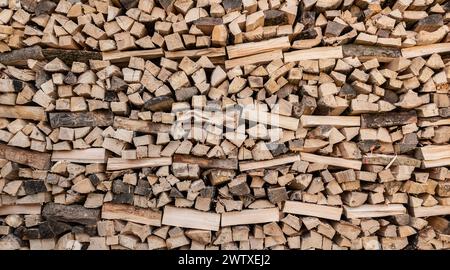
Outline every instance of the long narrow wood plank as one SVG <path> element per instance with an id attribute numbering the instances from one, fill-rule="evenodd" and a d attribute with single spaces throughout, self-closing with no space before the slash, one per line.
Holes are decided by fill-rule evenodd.
<path id="1" fill-rule="evenodd" d="M 284 53 L 284 60 L 286 63 L 304 60 L 308 60 L 329 59 L 338 59 L 343 58 L 343 53 L 342 46 L 338 46 L 334 47 L 320 47 L 302 50 L 298 50 Z"/>
<path id="2" fill-rule="evenodd" d="M 145 50 L 128 51 L 124 52 L 121 51 L 103 52 L 102 55 L 103 60 L 108 60 L 114 63 L 128 62 L 131 56 L 132 57 L 138 57 L 146 59 L 151 59 L 158 58 L 164 56 L 164 51 L 160 48 L 157 49 Z"/>
<path id="3" fill-rule="evenodd" d="M 368 153 L 363 156 L 362 161 L 363 164 L 382 165 L 386 166 L 392 162 L 392 164 L 390 165 L 396 166 L 400 165 L 413 166 L 417 168 L 421 167 L 421 161 L 417 159 L 404 155 L 396 155 L 398 156 L 392 155 L 382 154 L 372 153 Z"/>
<path id="4" fill-rule="evenodd" d="M 311 162 L 324 164 L 338 167 L 347 168 L 358 170 L 361 170 L 362 162 L 359 160 L 353 160 L 341 158 L 324 156 L 317 155 L 309 153 L 305 153 L 303 152 L 301 153 L 300 154 L 301 160 Z"/>
<path id="5" fill-rule="evenodd" d="M 266 168 L 283 165 L 291 163 L 298 161 L 300 161 L 300 156 L 298 155 L 294 155 L 292 156 L 288 156 L 276 158 L 270 160 L 258 161 L 254 161 L 240 162 L 239 164 L 239 168 L 241 172 L 251 170 Z"/>
<path id="6" fill-rule="evenodd" d="M 390 62 L 396 58 L 401 57 L 401 50 L 397 48 L 384 47 L 353 44 L 342 45 L 343 49 L 343 57 L 357 57 L 361 61 L 365 61 L 376 58 L 380 62 Z"/>
<path id="7" fill-rule="evenodd" d="M 306 115 L 302 115 L 300 118 L 300 122 L 303 128 L 304 127 L 313 127 L 323 125 L 329 125 L 337 127 L 355 127 L 360 126 L 360 117 L 358 116 L 326 116 Z"/>
<path id="8" fill-rule="evenodd" d="M 173 163 L 177 163 L 198 164 L 200 168 L 211 169 L 224 169 L 237 170 L 238 168 L 238 160 L 234 158 L 223 159 L 213 158 L 205 158 L 188 155 L 176 154 L 173 157 Z"/>
<path id="9" fill-rule="evenodd" d="M 102 219 L 115 219 L 124 220 L 141 224 L 149 225 L 154 226 L 161 226 L 161 213 L 148 209 L 140 208 L 129 205 L 122 204 L 104 203 L 102 207 L 102 211 L 101 216 Z"/>
<path id="10" fill-rule="evenodd" d="M 225 68 L 227 69 L 231 69 L 237 66 L 251 65 L 262 64 L 270 62 L 277 59 L 281 59 L 283 58 L 283 54 L 282 50 L 278 49 L 279 50 L 274 50 L 269 52 L 238 58 L 233 59 L 225 61 Z"/>
<path id="11" fill-rule="evenodd" d="M 282 128 L 295 131 L 298 129 L 299 122 L 299 118 L 290 117 L 273 113 L 266 112 L 261 110 L 244 107 L 241 113 L 241 118 L 251 121 L 264 124 Z"/>
<path id="12" fill-rule="evenodd" d="M 251 55 L 263 53 L 278 49 L 285 50 L 290 48 L 290 42 L 288 36 L 283 36 L 285 37 L 280 37 L 266 40 L 257 42 L 252 42 L 244 43 L 228 46 L 226 47 L 229 60 L 232 59 L 246 56 Z"/>
<path id="13" fill-rule="evenodd" d="M 160 157 L 156 158 L 145 158 L 133 160 L 129 159 L 115 158 L 108 158 L 107 165 L 107 170 L 119 170 L 139 168 L 150 167 L 158 167 L 170 165 L 172 164 L 172 159 L 169 157 Z"/>
<path id="14" fill-rule="evenodd" d="M 0 63 L 5 64 L 3 65 L 22 66 L 26 66 L 27 64 L 27 60 L 29 59 L 40 60 L 45 60 L 41 47 L 37 45 L 34 46 L 25 48 L 22 48 L 10 51 L 11 52 L 0 53 Z"/>
<path id="15" fill-rule="evenodd" d="M 403 214 L 407 212 L 406 208 L 401 204 L 393 204 L 385 205 L 362 205 L 358 207 L 352 207 L 344 206 L 344 213 L 347 218 L 369 218 L 389 216 Z"/>
<path id="16" fill-rule="evenodd" d="M 221 217 L 220 214 L 200 211 L 198 210 L 182 208 L 178 208 L 170 206 L 165 206 L 163 211 L 162 224 L 165 225 L 175 226 L 185 228 L 199 229 L 217 231 L 219 230 Z"/>
<path id="17" fill-rule="evenodd" d="M 113 126 L 114 128 L 118 128 L 145 133 L 153 134 L 162 133 L 170 133 L 171 129 L 172 126 L 167 124 L 157 123 L 149 122 L 151 121 L 137 120 L 129 119 L 125 117 L 116 116 L 114 117 Z"/>
<path id="18" fill-rule="evenodd" d="M 435 205 L 437 206 L 427 207 L 416 207 L 410 208 L 410 212 L 411 216 L 416 217 L 427 217 L 432 216 L 449 215 L 450 213 L 450 206 Z"/>
<path id="19" fill-rule="evenodd" d="M 406 58 L 412 58 L 422 56 L 430 55 L 435 53 L 437 54 L 450 52 L 450 43 L 438 43 L 436 44 L 417 46 L 402 49 L 402 56 Z"/>
<path id="20" fill-rule="evenodd" d="M 273 222 L 279 222 L 279 212 L 278 208 L 267 208 L 265 209 L 251 209 L 239 211 L 235 211 L 222 213 L 221 222 L 221 227 L 229 226 L 251 224 L 255 224 Z"/>
<path id="21" fill-rule="evenodd" d="M 0 105 L 0 117 L 3 118 L 7 118 L 20 119 L 40 121 L 46 121 L 46 114 L 44 108 L 36 106 L 17 106 L 19 105 L 12 106 L 4 105 Z"/>
<path id="22" fill-rule="evenodd" d="M 382 127 L 399 126 L 408 124 L 417 123 L 417 114 L 415 110 L 409 110 L 411 111 L 399 112 L 388 112 L 384 113 L 364 114 L 361 115 L 361 128 L 377 128 Z"/>
<path id="23" fill-rule="evenodd" d="M 286 213 L 301 215 L 308 216 L 312 216 L 326 219 L 335 220 L 340 220 L 342 213 L 343 209 L 341 208 L 321 205 L 306 203 L 295 201 L 286 201 L 283 208 L 283 212 Z"/>
<path id="24" fill-rule="evenodd" d="M 67 161 L 75 163 L 84 163 L 88 164 L 93 163 L 106 163 L 107 157 L 105 148 L 89 148 L 87 149 L 78 149 L 67 151 L 53 151 L 51 159 L 53 161 Z"/>
<path id="25" fill-rule="evenodd" d="M 446 125 L 450 125 L 450 117 L 449 119 L 445 119 L 441 118 L 439 119 L 421 118 L 423 119 L 419 119 L 417 125 L 420 127 L 438 126 Z"/>
<path id="26" fill-rule="evenodd" d="M 99 110 L 100 111 L 84 112 L 57 112 L 49 113 L 50 124 L 52 128 L 63 127 L 86 127 L 105 126 L 109 126 L 113 124 L 113 119 L 114 115 L 111 111 Z"/>
<path id="27" fill-rule="evenodd" d="M 6 159 L 17 163 L 31 167 L 36 169 L 45 170 L 50 169 L 51 163 L 51 155 L 48 153 L 43 153 L 31 150 L 28 150 L 16 147 L 0 144 L 0 158 Z"/>
<path id="28" fill-rule="evenodd" d="M 164 52 L 164 56 L 169 59 L 181 59 L 185 57 L 193 58 L 194 59 L 202 57 L 200 56 L 205 56 L 209 58 L 213 58 L 225 56 L 226 55 L 225 48 L 206 48 L 204 49 L 183 50 L 181 51 L 166 51 Z"/>
<path id="29" fill-rule="evenodd" d="M 446 166 L 450 166 L 450 158 L 442 158 L 444 159 L 430 160 L 424 160 L 422 163 L 424 168 L 432 168 Z"/>
<path id="30" fill-rule="evenodd" d="M 436 160 L 450 158 L 450 145 L 426 145 L 428 146 L 421 147 L 417 149 L 417 157 L 428 161 L 431 160 Z"/>
<path id="31" fill-rule="evenodd" d="M 41 205 L 39 204 L 28 204 L 26 205 L 6 205 L 0 206 L 0 216 L 4 216 L 14 214 L 36 215 L 37 215 L 41 214 Z"/>

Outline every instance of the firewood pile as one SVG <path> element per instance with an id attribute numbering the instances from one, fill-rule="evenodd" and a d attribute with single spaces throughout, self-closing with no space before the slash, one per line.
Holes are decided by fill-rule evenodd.
<path id="1" fill-rule="evenodd" d="M 257 249 L 368 249 L 450 249 L 450 239 L 450 0 L 61 0 L 0 0 L 0 249 L 187 249 L 214 250 Z"/>

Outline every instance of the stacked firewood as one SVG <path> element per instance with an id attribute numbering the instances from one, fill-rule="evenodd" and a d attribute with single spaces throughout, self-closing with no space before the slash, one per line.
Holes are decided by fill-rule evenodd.
<path id="1" fill-rule="evenodd" d="M 0 249 L 198 249 L 202 250 L 265 249 L 450 249 L 450 92 L 450 0 L 165 0 L 0 0 Z"/>

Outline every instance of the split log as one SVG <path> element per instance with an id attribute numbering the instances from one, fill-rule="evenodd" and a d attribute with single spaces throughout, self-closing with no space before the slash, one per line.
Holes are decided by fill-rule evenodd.
<path id="1" fill-rule="evenodd" d="M 40 60 L 45 60 L 45 56 L 43 55 L 42 48 L 39 46 L 33 46 L 31 47 L 30 47 L 14 50 L 10 52 L 0 54 L 0 63 L 5 64 L 3 65 L 22 66 L 26 66 L 27 64 L 27 60 L 29 59 Z"/>
<path id="2" fill-rule="evenodd" d="M 177 59 L 181 59 L 185 57 L 188 57 L 192 59 L 196 59 L 201 57 L 204 56 L 210 58 L 214 58 L 223 57 L 226 55 L 225 48 L 206 48 L 204 49 L 187 50 L 177 51 L 165 51 L 164 53 L 164 57 L 170 59 L 176 60 Z"/>
<path id="3" fill-rule="evenodd" d="M 400 50 L 395 48 L 383 47 L 376 46 L 358 45 L 351 44 L 343 46 L 343 57 L 358 57 L 361 61 L 365 61 L 376 58 L 380 62 L 390 62 L 395 59 L 402 56 Z"/>
<path id="4" fill-rule="evenodd" d="M 194 157 L 196 156 L 187 155 L 175 154 L 173 157 L 173 163 L 177 163 L 198 164 L 200 168 L 209 169 L 224 169 L 237 170 L 238 168 L 238 163 L 237 159 L 233 158 L 226 159 L 208 158 Z"/>
<path id="5" fill-rule="evenodd" d="M 239 225 L 252 224 L 266 223 L 273 222 L 279 222 L 279 212 L 278 208 L 268 208 L 266 209 L 252 209 L 239 211 L 235 211 L 222 213 L 221 218 L 221 225 L 222 227 Z"/>
<path id="6" fill-rule="evenodd" d="M 128 205 L 108 203 L 104 203 L 102 207 L 101 216 L 102 219 L 110 219 L 114 220 L 118 219 L 147 225 L 161 227 L 161 213 L 148 209 L 141 208 Z"/>
<path id="7" fill-rule="evenodd" d="M 143 50 L 129 51 L 123 52 L 119 51 L 105 52 L 102 53 L 102 59 L 111 61 L 111 63 L 120 63 L 127 62 L 129 61 L 131 57 L 139 57 L 145 59 L 151 59 L 158 58 L 164 56 L 164 53 L 162 49 L 152 49 L 150 50 Z"/>
<path id="8" fill-rule="evenodd" d="M 420 159 L 426 160 L 428 160 L 450 159 L 450 145 L 426 145 L 428 146 L 421 147 L 417 149 L 416 153 L 416 157 Z"/>
<path id="9" fill-rule="evenodd" d="M 244 107 L 241 113 L 241 118 L 259 123 L 273 126 L 295 131 L 298 129 L 298 125 L 299 121 L 297 118 L 289 117 L 277 114 L 265 112 L 264 111 L 252 109 L 253 108 Z"/>
<path id="10" fill-rule="evenodd" d="M 64 205 L 53 203 L 48 203 L 43 207 L 42 211 L 42 215 L 45 219 L 58 221 L 65 222 L 70 222 L 77 223 L 85 225 L 95 225 L 100 218 L 100 209 L 88 209 L 80 205 Z"/>
<path id="11" fill-rule="evenodd" d="M 321 47 L 309 49 L 302 50 L 298 50 L 284 53 L 284 60 L 287 64 L 287 62 L 291 62 L 305 60 L 331 59 L 338 59 L 343 58 L 343 52 L 341 46 L 337 46 L 335 47 Z"/>
<path id="12" fill-rule="evenodd" d="M 340 220 L 342 213 L 343 209 L 341 208 L 321 205 L 306 203 L 299 202 L 295 201 L 286 201 L 283 208 L 283 212 L 292 214 L 316 217 L 333 220 Z"/>
<path id="13" fill-rule="evenodd" d="M 46 114 L 44 108 L 35 106 L 10 106 L 0 105 L 0 117 L 8 118 L 21 119 L 25 119 L 39 121 L 46 121 Z"/>
<path id="14" fill-rule="evenodd" d="M 48 170 L 51 165 L 51 155 L 46 153 L 36 152 L 38 151 L 27 150 L 23 149 L 2 144 L 0 144 L 0 158 L 6 159 L 20 164 L 29 166 L 37 169 L 44 170 Z"/>
<path id="15" fill-rule="evenodd" d="M 256 161 L 240 162 L 239 164 L 239 168 L 241 172 L 251 170 L 264 169 L 296 162 L 296 161 L 300 161 L 300 157 L 299 155 L 295 155 L 293 156 L 288 156 L 276 158 L 270 160 L 262 161 Z"/>
<path id="16" fill-rule="evenodd" d="M 167 225 L 185 228 L 200 229 L 207 230 L 218 231 L 220 226 L 220 215 L 215 213 L 210 213 L 197 210 L 191 209 L 178 208 L 169 206 L 165 206 L 162 221 L 162 225 Z"/>
<path id="17" fill-rule="evenodd" d="M 53 161 L 66 161 L 76 163 L 106 163 L 107 156 L 105 148 L 90 148 L 88 149 L 77 150 L 65 151 L 53 151 L 51 159 Z"/>
<path id="18" fill-rule="evenodd" d="M 157 167 L 171 165 L 173 160 L 169 157 L 162 157 L 160 158 L 145 158 L 133 160 L 129 160 L 120 158 L 108 158 L 106 170 L 120 170 L 137 168 L 152 167 Z"/>
<path id="19" fill-rule="evenodd" d="M 361 128 L 372 128 L 387 127 L 417 123 L 417 113 L 413 110 L 406 112 L 393 112 L 373 114 L 361 114 Z"/>
<path id="20" fill-rule="evenodd" d="M 124 129 L 134 131 L 145 133 L 153 134 L 164 133 L 170 133 L 171 129 L 171 125 L 159 123 L 155 123 L 147 121 L 141 120 L 137 120 L 129 119 L 125 117 L 115 116 L 114 118 L 113 127 L 116 128 Z"/>
<path id="21" fill-rule="evenodd" d="M 324 125 L 328 125 L 336 127 L 355 127 L 360 126 L 360 117 L 358 116 L 326 116 L 306 115 L 302 115 L 300 118 L 300 122 L 302 127 L 312 127 Z"/>
<path id="22" fill-rule="evenodd" d="M 361 170 L 362 162 L 358 160 L 352 160 L 340 158 L 324 156 L 314 155 L 316 154 L 305 153 L 301 152 L 303 153 L 300 153 L 301 160 L 328 165 L 345 168 L 355 169 L 357 170 Z"/>
<path id="23" fill-rule="evenodd" d="M 281 49 L 283 51 L 290 48 L 290 42 L 287 36 L 256 42 L 252 42 L 233 45 L 226 47 L 228 56 L 228 59 L 232 59 L 252 55 L 269 52 L 275 50 Z"/>
<path id="24" fill-rule="evenodd" d="M 63 127 L 91 127 L 100 126 L 98 127 L 106 126 L 110 126 L 113 124 L 113 120 L 114 114 L 110 111 L 94 111 L 92 112 L 59 112 L 49 113 L 49 120 L 52 128 Z"/>
<path id="25" fill-rule="evenodd" d="M 239 66 L 262 64 L 264 64 L 270 62 L 277 59 L 282 59 L 283 55 L 282 50 L 273 50 L 273 51 L 262 53 L 244 57 L 238 58 L 233 59 L 225 61 L 225 67 L 227 70 Z"/>
<path id="26" fill-rule="evenodd" d="M 449 53 L 450 51 L 450 43 L 438 43 L 440 44 L 435 44 L 419 46 L 415 46 L 407 48 L 403 48 L 402 51 L 402 56 L 406 58 L 412 58 L 434 54 L 442 54 Z"/>
<path id="27" fill-rule="evenodd" d="M 99 60 L 101 59 L 101 55 L 99 52 L 79 50 L 74 50 L 54 49 L 44 49 L 43 48 L 42 53 L 47 61 L 50 61 L 56 58 L 60 59 L 62 61 L 66 64 L 71 66 L 73 62 L 81 62 L 88 63 L 90 59 L 91 60 Z"/>
<path id="28" fill-rule="evenodd" d="M 28 215 L 40 215 L 41 213 L 41 205 L 39 204 L 29 204 L 25 205 L 4 205 L 0 206 L 0 216 L 13 215 L 21 215 L 19 214 Z"/>
<path id="29" fill-rule="evenodd" d="M 450 206 L 449 206 L 435 205 L 437 206 L 425 207 L 412 207 L 410 210 L 411 216 L 416 217 L 427 217 L 432 216 L 449 215 L 450 213 Z"/>
<path id="30" fill-rule="evenodd" d="M 369 218 L 389 216 L 404 214 L 407 212 L 405 207 L 401 204 L 390 204 L 388 205 L 362 205 L 358 207 L 354 207 L 344 206 L 344 213 L 347 218 L 352 219 L 365 218 Z"/>
<path id="31" fill-rule="evenodd" d="M 378 154 L 374 154 L 370 153 L 363 156 L 362 161 L 363 164 L 382 165 L 386 166 L 386 165 L 390 164 L 394 166 L 404 165 L 407 166 L 413 166 L 417 168 L 420 168 L 421 164 L 420 160 L 415 159 L 408 156 L 403 155 L 399 155 L 395 156 L 396 155 Z"/>

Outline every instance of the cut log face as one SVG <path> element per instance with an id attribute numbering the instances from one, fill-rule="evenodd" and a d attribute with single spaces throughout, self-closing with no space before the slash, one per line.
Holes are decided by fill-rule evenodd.
<path id="1" fill-rule="evenodd" d="M 440 0 L 303 0 L 88 0 L 20 0 L 0 0 L 0 249 L 147 250 L 260 250 L 315 249 L 319 250 L 450 249 L 450 1 Z"/>

